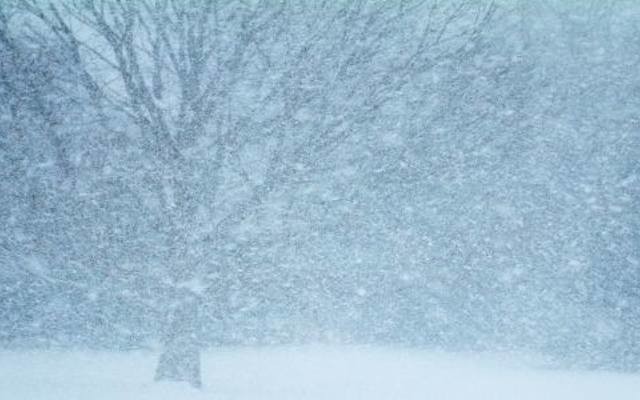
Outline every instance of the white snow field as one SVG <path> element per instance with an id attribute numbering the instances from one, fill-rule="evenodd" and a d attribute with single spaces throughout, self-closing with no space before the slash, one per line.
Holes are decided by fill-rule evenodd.
<path id="1" fill-rule="evenodd" d="M 0 400 L 146 400 L 232 399 L 253 400 L 381 399 L 398 400 L 425 399 L 439 400 L 528 400 L 611 400 L 640 399 L 640 376 L 600 372 L 563 371 L 528 367 L 512 358 L 465 355 L 454 355 L 414 350 L 359 347 L 228 348 L 208 352 L 203 359 L 203 378 L 205 386 L 202 390 L 194 390 L 183 384 L 152 383 L 155 354 L 142 352 L 126 353 L 88 352 L 0 352 Z"/>

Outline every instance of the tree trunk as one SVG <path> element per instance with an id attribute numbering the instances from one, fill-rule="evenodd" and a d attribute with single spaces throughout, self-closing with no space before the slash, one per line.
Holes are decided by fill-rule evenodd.
<path id="1" fill-rule="evenodd" d="M 200 347 L 197 335 L 197 303 L 193 300 L 187 300 L 172 310 L 167 328 L 163 336 L 163 350 L 159 358 L 155 373 L 155 381 L 163 381 L 186 382 L 195 388 L 200 388 L 202 384 L 201 377 Z"/>

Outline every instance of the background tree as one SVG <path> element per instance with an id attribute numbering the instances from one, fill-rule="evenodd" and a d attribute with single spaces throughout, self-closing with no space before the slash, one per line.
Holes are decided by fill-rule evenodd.
<path id="1" fill-rule="evenodd" d="M 274 221 L 285 216 L 277 201 L 291 196 L 299 184 L 342 163 L 352 162 L 360 145 L 373 139 L 365 134 L 381 123 L 382 108 L 404 94 L 405 87 L 437 66 L 469 53 L 494 10 L 493 5 L 467 1 L 441 3 L 420 1 L 393 3 L 365 2 L 274 2 L 142 1 L 73 1 L 53 3 L 25 0 L 19 2 L 32 42 L 44 47 L 55 40 L 71 60 L 73 72 L 93 104 L 102 127 L 110 136 L 101 179 L 93 184 L 100 189 L 110 181 L 124 192 L 125 204 L 145 216 L 136 228 L 149 234 L 135 241 L 153 242 L 145 256 L 150 262 L 136 266 L 131 273 L 155 283 L 135 286 L 137 291 L 151 290 L 158 310 L 170 310 L 162 337 L 165 347 L 156 375 L 158 379 L 186 380 L 199 386 L 198 325 L 204 305 L 231 280 L 239 279 L 234 260 L 254 244 L 256 235 L 274 228 Z M 131 229 L 128 216 L 120 222 L 111 221 L 116 230 Z M 351 150 L 345 154 L 339 149 L 348 144 Z M 136 129 L 128 128 L 125 121 L 131 121 Z M 269 219 L 259 221 L 268 210 Z"/>

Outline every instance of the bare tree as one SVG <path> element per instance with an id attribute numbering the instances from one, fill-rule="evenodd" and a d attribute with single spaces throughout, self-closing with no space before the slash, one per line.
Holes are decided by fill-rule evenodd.
<path id="1" fill-rule="evenodd" d="M 198 311 L 208 291 L 218 290 L 214 278 L 202 292 L 191 284 L 209 273 L 213 263 L 205 257 L 214 249 L 222 254 L 226 245 L 237 240 L 237 229 L 278 193 L 285 193 L 302 179 L 330 166 L 330 155 L 346 143 L 359 143 L 360 135 L 385 115 L 387 104 L 404 95 L 406 87 L 438 65 L 465 55 L 473 46 L 494 11 L 494 5 L 468 0 L 448 2 L 416 0 L 396 2 L 360 1 L 341 2 L 323 1 L 279 1 L 75 0 L 51 2 L 19 0 L 21 8 L 26 11 L 27 33 L 38 44 L 54 38 L 63 43 L 75 66 L 74 74 L 104 117 L 103 126 L 114 131 L 113 121 L 125 117 L 137 130 L 124 129 L 120 139 L 137 148 L 142 174 L 123 174 L 122 179 L 148 197 L 158 199 L 143 211 L 161 217 L 158 232 L 165 238 L 167 251 L 164 265 L 147 268 L 148 276 L 162 276 L 169 288 L 163 309 L 170 313 L 163 337 L 165 348 L 158 365 L 156 379 L 182 380 L 200 386 Z"/>

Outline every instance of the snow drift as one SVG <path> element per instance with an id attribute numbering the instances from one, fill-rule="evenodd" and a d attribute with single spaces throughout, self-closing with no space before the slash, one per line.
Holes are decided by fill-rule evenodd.
<path id="1" fill-rule="evenodd" d="M 561 371 L 542 367 L 543 361 L 531 357 L 461 354 L 449 354 L 418 350 L 362 347 L 307 347 L 272 348 L 225 348 L 207 352 L 203 360 L 204 388 L 199 391 L 182 384 L 152 384 L 156 355 L 150 352 L 116 353 L 92 352 L 4 352 L 0 354 L 0 399 L 23 400 L 126 400 L 253 399 L 301 400 L 329 399 L 333 400 L 380 399 L 514 400 L 540 400 L 637 399 L 640 392 L 640 376 L 601 372 Z"/>

